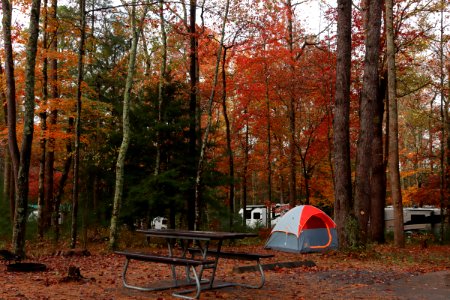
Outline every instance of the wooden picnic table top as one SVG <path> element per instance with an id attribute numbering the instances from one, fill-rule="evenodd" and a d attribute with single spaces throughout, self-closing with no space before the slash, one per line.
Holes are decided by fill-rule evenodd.
<path id="1" fill-rule="evenodd" d="M 197 239 L 217 240 L 234 239 L 241 239 L 251 237 L 255 237 L 259 236 L 255 233 L 230 232 L 212 231 L 199 231 L 176 229 L 147 229 L 145 230 L 137 230 L 137 232 L 156 237 L 171 238 Z"/>

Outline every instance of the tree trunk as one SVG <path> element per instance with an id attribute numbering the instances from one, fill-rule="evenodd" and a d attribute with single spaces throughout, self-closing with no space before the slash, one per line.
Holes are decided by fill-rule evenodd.
<path id="1" fill-rule="evenodd" d="M 14 219 L 14 197 L 10 197 L 11 193 L 15 194 L 14 193 L 14 189 L 13 182 L 14 184 L 13 174 L 13 170 L 8 145 L 4 149 L 5 154 L 4 157 L 4 170 L 3 175 L 4 173 L 3 184 L 3 197 L 4 201 L 9 200 L 10 212 L 10 220 L 13 221 Z M 0 102 L 3 107 L 4 117 L 6 126 L 8 123 L 8 113 L 7 98 L 5 90 L 4 91 L 3 86 L 0 90 L 0 96 L 1 100 Z M 1 65 L 1 58 L 0 61 L 0 77 L 3 78 L 4 74 L 3 69 Z"/>
<path id="2" fill-rule="evenodd" d="M 384 216 L 384 212 L 386 193 L 386 165 L 384 156 L 383 139 L 383 126 L 384 104 L 384 100 L 386 93 L 387 74 L 385 73 L 382 77 L 380 82 L 378 96 L 376 103 L 374 122 L 374 135 L 372 145 L 372 153 L 373 157 L 372 166 L 371 199 L 370 234 L 371 240 L 380 243 L 384 243 L 384 231 L 385 227 Z"/>
<path id="3" fill-rule="evenodd" d="M 295 96 L 296 92 L 295 89 L 294 82 L 293 82 L 289 92 L 289 110 L 288 108 L 289 116 L 289 188 L 289 201 L 290 207 L 294 207 L 297 203 L 296 202 L 296 198 L 297 190 L 296 183 L 297 179 L 296 172 L 296 122 Z M 294 37 L 293 28 L 293 9 L 291 0 L 286 0 L 287 12 L 287 17 L 288 41 L 288 45 L 290 56 L 290 64 L 291 62 L 290 70 L 291 74 L 290 76 L 294 81 L 294 75 L 295 71 L 294 64 L 294 46 L 293 35 Z"/>
<path id="4" fill-rule="evenodd" d="M 200 193 L 203 170 L 203 165 L 206 159 L 205 157 L 209 134 L 211 128 L 213 103 L 215 95 L 215 91 L 218 83 L 219 69 L 220 65 L 220 61 L 222 57 L 222 50 L 224 46 L 225 30 L 228 14 L 230 4 L 230 0 L 227 0 L 222 24 L 221 37 L 220 43 L 218 46 L 216 63 L 212 88 L 208 103 L 208 107 L 207 114 L 208 117 L 204 135 L 203 135 L 198 164 L 196 177 L 195 184 L 195 224 L 194 229 L 198 230 L 201 228 L 201 224 L 202 218 L 200 201 L 201 196 Z"/>
<path id="5" fill-rule="evenodd" d="M 395 54 L 394 34 L 393 23 L 393 0 L 386 0 L 386 30 L 387 52 L 388 76 L 389 119 L 389 152 L 388 165 L 393 207 L 394 207 L 394 242 L 397 247 L 405 247 L 403 217 L 403 209 L 400 183 L 399 160 L 398 137 L 398 117 L 396 93 L 396 77 Z"/>
<path id="6" fill-rule="evenodd" d="M 25 78 L 24 118 L 24 124 L 21 151 L 20 154 L 20 162 L 16 184 L 16 204 L 12 243 L 13 247 L 13 251 L 16 255 L 25 256 L 25 236 L 28 206 L 29 174 L 34 126 L 35 88 L 35 71 L 37 46 L 39 31 L 40 0 L 33 0 L 30 15 L 29 36 L 26 48 L 27 58 L 26 57 Z"/>
<path id="7" fill-rule="evenodd" d="M 346 229 L 350 220 L 350 209 L 352 198 L 351 170 L 350 161 L 350 145 L 349 122 L 350 98 L 351 42 L 351 32 L 352 0 L 338 0 L 337 43 L 336 87 L 334 117 L 334 134 L 333 138 L 334 142 L 334 168 L 335 174 L 334 178 L 335 190 L 334 189 L 335 201 L 334 216 L 337 227 L 339 244 L 340 248 L 345 248 L 349 246 L 349 236 Z"/>
<path id="8" fill-rule="evenodd" d="M 430 174 L 434 174 L 434 160 L 430 158 L 435 157 L 434 156 L 433 145 L 434 136 L 433 131 L 433 118 L 434 120 L 433 113 L 434 108 L 433 105 L 434 100 L 435 102 L 435 97 L 432 97 L 434 98 L 430 100 L 430 108 L 428 114 L 429 115 L 428 120 L 428 131 L 430 136 L 429 137 L 429 149 L 430 165 Z"/>
<path id="9" fill-rule="evenodd" d="M 440 99 L 441 103 L 440 107 L 441 115 L 441 150 L 440 165 L 441 169 L 440 188 L 440 203 L 441 224 L 439 233 L 440 237 L 439 239 L 441 244 L 444 243 L 445 235 L 445 209 L 448 205 L 448 198 L 449 180 L 449 161 L 448 140 L 449 138 L 447 130 L 448 126 L 448 97 L 445 101 L 445 86 L 444 82 L 445 78 L 444 53 L 444 43 L 445 45 L 444 36 L 445 31 L 444 22 L 444 12 L 445 6 L 444 1 L 441 1 L 440 22 L 440 41 L 439 45 L 440 67 Z"/>
<path id="10" fill-rule="evenodd" d="M 0 104 L 2 105 L 3 109 L 4 125 L 7 125 L 8 120 L 7 115 L 8 111 L 7 110 L 7 99 L 6 95 L 5 86 L 2 84 L 0 87 Z M 0 57 L 0 77 L 3 83 L 4 73 L 2 65 L 2 61 Z"/>
<path id="11" fill-rule="evenodd" d="M 12 5 L 10 1 L 6 0 L 2 0 L 2 11 L 3 13 L 2 24 L 5 55 L 5 67 L 6 87 L 7 109 L 8 142 L 9 151 L 11 158 L 14 176 L 15 190 L 16 190 L 20 156 L 17 140 L 16 121 L 16 99 L 15 101 L 16 93 L 14 67 L 14 60 L 12 46 L 11 26 L 12 12 Z"/>
<path id="12" fill-rule="evenodd" d="M 45 176 L 45 170 L 46 148 L 46 140 L 45 136 L 47 128 L 46 123 L 47 113 L 44 111 L 39 114 L 40 117 L 42 136 L 40 140 L 40 152 L 41 150 L 39 161 L 38 198 L 37 202 L 38 210 L 37 222 L 38 224 L 38 237 L 42 240 L 44 236 L 44 232 L 45 224 L 44 225 L 46 211 L 45 206 L 45 190 L 44 186 Z"/>
<path id="13" fill-rule="evenodd" d="M 374 119 L 376 103 L 378 98 L 378 82 L 379 78 L 378 73 L 379 49 L 381 24 L 381 0 L 370 0 L 366 10 L 367 16 L 365 43 L 366 50 L 365 55 L 363 83 L 360 107 L 360 129 L 357 150 L 356 181 L 355 188 L 354 212 L 358 222 L 358 230 L 357 235 L 359 243 L 366 244 L 368 233 L 368 224 L 370 217 L 372 154 L 372 148 L 374 128 Z"/>
<path id="14" fill-rule="evenodd" d="M 449 197 L 445 197 L 443 203 L 441 203 L 441 225 L 440 234 L 443 243 L 445 238 L 444 233 L 450 230 L 450 202 L 448 198 Z M 450 151 L 447 150 L 446 153 L 447 154 L 446 161 L 446 176 L 447 188 L 446 192 L 449 193 L 450 185 L 450 169 L 449 171 L 450 165 Z M 450 121 L 448 108 L 449 104 L 447 99 L 446 106 L 446 117 L 447 139 L 447 149 L 450 149 L 450 135 L 447 133 L 450 132 Z M 450 77 L 450 65 L 447 65 L 447 72 Z M 450 91 L 450 79 L 448 82 L 448 88 Z M 447 221 L 447 224 L 444 222 Z"/>
<path id="15" fill-rule="evenodd" d="M 371 183 L 372 157 L 372 148 L 374 125 L 374 111 L 377 99 L 378 91 L 378 65 L 380 42 L 381 18 L 381 3 L 377 0 L 370 0 L 367 9 L 367 22 L 365 28 L 366 34 L 365 39 L 366 51 L 364 63 L 364 73 L 360 109 L 360 127 L 357 151 L 356 178 L 355 189 L 355 215 L 358 221 L 357 237 L 359 242 L 365 245 L 367 241 L 368 225 L 370 217 Z"/>
<path id="16" fill-rule="evenodd" d="M 78 54 L 78 68 L 77 91 L 76 119 L 75 124 L 75 134 L 74 165 L 72 199 L 72 211 L 71 234 L 70 248 L 75 249 L 77 240 L 78 216 L 79 181 L 78 180 L 79 176 L 80 148 L 81 124 L 82 91 L 81 86 L 83 81 L 84 69 L 84 64 L 83 60 L 85 53 L 86 20 L 85 7 L 85 0 L 80 0 L 80 28 L 81 32 L 79 49 Z"/>
<path id="17" fill-rule="evenodd" d="M 164 0 L 160 0 L 159 3 L 160 28 L 161 32 L 162 46 L 162 52 L 160 72 L 159 76 L 158 93 L 158 124 L 161 125 L 162 123 L 162 113 L 164 97 L 163 93 L 166 77 L 167 55 L 167 38 L 165 26 L 164 11 Z M 154 175 L 158 175 L 160 171 L 161 157 L 161 146 L 160 129 L 158 128 L 156 132 L 156 151 L 155 166 Z"/>
<path id="18" fill-rule="evenodd" d="M 83 206 L 81 219 L 82 225 L 82 249 L 85 250 L 87 249 L 88 241 L 88 225 L 89 227 L 88 221 L 87 214 L 89 207 L 89 197 L 87 197 L 88 187 L 88 183 L 86 182 L 92 182 L 92 178 L 88 175 L 89 177 L 88 180 L 83 182 L 84 184 L 84 189 L 83 194 L 86 195 L 82 198 L 82 202 Z"/>
<path id="19" fill-rule="evenodd" d="M 12 177 L 12 173 L 11 162 L 9 154 L 9 150 L 5 149 L 4 163 L 3 176 L 4 176 L 3 181 L 3 197 L 4 201 L 8 201 L 9 199 L 10 190 Z M 14 205 L 11 205 L 12 204 L 10 201 L 10 220 L 13 220 L 14 215 L 12 210 L 13 210 Z"/>
<path id="20" fill-rule="evenodd" d="M 52 224 L 54 229 L 55 237 L 54 235 L 55 241 L 59 241 L 60 231 L 59 224 L 60 210 L 60 206 L 65 184 L 66 184 L 72 163 L 72 159 L 73 155 L 72 150 L 72 143 L 69 137 L 66 142 L 66 156 L 63 171 L 59 181 L 58 188 L 53 201 L 53 205 Z M 73 125 L 74 121 L 73 117 L 69 117 L 68 124 L 67 133 L 73 132 Z"/>
<path id="21" fill-rule="evenodd" d="M 227 100 L 226 81 L 226 56 L 228 47 L 224 46 L 222 64 L 222 106 L 223 112 L 226 128 L 227 152 L 228 159 L 229 163 L 229 181 L 230 179 L 229 188 L 229 211 L 230 215 L 229 220 L 229 229 L 232 229 L 234 213 L 235 194 L 234 163 L 232 148 L 230 121 L 228 116 L 226 100 Z"/>
<path id="22" fill-rule="evenodd" d="M 54 56 L 50 61 L 51 72 L 50 74 L 51 96 L 49 122 L 49 134 L 45 169 L 46 173 L 45 178 L 45 190 L 46 188 L 45 199 L 46 213 L 45 224 L 47 228 L 51 223 L 51 216 L 53 215 L 54 201 L 54 172 L 55 150 L 55 140 L 54 136 L 56 129 L 57 117 L 58 111 L 55 103 L 59 97 L 58 84 L 58 65 L 56 56 L 58 43 L 57 28 L 56 29 L 57 19 L 57 0 L 51 0 L 50 19 L 52 25 L 50 29 L 51 35 L 51 40 L 50 49 L 54 52 Z"/>
<path id="23" fill-rule="evenodd" d="M 270 106 L 269 87 L 269 77 L 267 67 L 267 63 L 265 63 L 265 95 L 266 107 L 267 129 L 267 197 L 269 206 L 272 202 L 272 157 L 271 136 L 271 123 L 270 112 L 271 108 Z M 266 222 L 267 228 L 271 228 L 270 220 L 267 220 L 270 222 Z"/>
<path id="24" fill-rule="evenodd" d="M 132 45 L 130 50 L 125 89 L 124 94 L 122 123 L 123 129 L 123 136 L 116 165 L 116 177 L 114 198 L 110 229 L 110 238 L 109 245 L 111 249 L 115 249 L 117 247 L 118 237 L 118 220 L 120 213 L 122 199 L 124 175 L 124 168 L 126 153 L 129 145 L 130 137 L 130 127 L 129 114 L 131 97 L 131 93 L 135 71 L 137 48 L 139 36 L 139 28 L 136 23 L 136 12 L 135 1 L 132 1 L 133 5 L 132 5 L 130 17 L 131 17 L 132 41 Z M 146 11 L 142 14 L 145 15 Z"/>
<path id="25" fill-rule="evenodd" d="M 38 211 L 37 219 L 38 227 L 38 237 L 43 240 L 44 233 L 45 207 L 45 187 L 44 189 L 45 173 L 46 145 L 47 141 L 46 137 L 47 123 L 46 125 L 47 119 L 46 106 L 48 99 L 48 56 L 47 52 L 48 36 L 47 30 L 48 24 L 48 19 L 47 0 L 44 0 L 44 11 L 43 38 L 42 47 L 44 48 L 42 72 L 43 83 L 42 81 L 43 89 L 42 101 L 44 104 L 44 109 L 41 108 L 39 115 L 40 119 L 41 134 L 40 143 L 40 157 L 39 161 L 38 200 L 37 199 Z"/>
<path id="26" fill-rule="evenodd" d="M 294 95 L 290 95 L 289 114 L 289 146 L 290 150 L 289 155 L 290 174 L 289 179 L 290 184 L 289 199 L 290 207 L 293 207 L 297 205 L 297 176 L 296 169 L 297 165 L 296 154 L 296 115 L 295 100 Z M 291 71 L 294 72 L 294 70 Z"/>
<path id="27" fill-rule="evenodd" d="M 247 204 L 248 192 L 247 194 L 248 187 L 247 189 L 248 182 L 247 177 L 248 179 L 248 175 L 249 153 L 249 129 L 248 118 L 246 118 L 245 135 L 244 157 L 243 168 L 242 182 L 243 190 L 242 206 L 243 212 L 243 226 L 245 229 L 246 225 L 246 220 L 245 215 Z M 247 117 L 247 109 L 245 109 L 244 113 Z"/>
<path id="28" fill-rule="evenodd" d="M 9 195 L 10 211 L 11 223 L 15 222 L 14 221 L 15 211 L 15 199 L 16 191 L 15 187 L 16 187 L 15 181 L 16 179 L 14 176 L 14 172 L 12 164 L 11 165 L 10 172 L 9 177 L 10 175 L 9 186 Z"/>
<path id="29" fill-rule="evenodd" d="M 190 177 L 195 178 L 197 164 L 196 163 L 196 159 L 197 155 L 196 151 L 197 137 L 196 127 L 197 123 L 197 81 L 198 83 L 197 50 L 196 13 L 197 0 L 190 0 L 189 28 L 190 44 L 189 54 L 190 64 L 189 72 L 190 84 L 189 116 L 189 157 L 188 170 Z M 188 229 L 194 229 L 195 225 L 195 208 L 196 204 L 195 202 L 196 194 L 195 187 L 196 183 L 193 181 L 193 188 L 188 190 L 187 201 L 187 221 Z"/>

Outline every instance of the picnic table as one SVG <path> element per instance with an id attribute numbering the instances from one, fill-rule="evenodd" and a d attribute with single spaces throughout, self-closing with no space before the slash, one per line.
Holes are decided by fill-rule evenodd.
<path id="1" fill-rule="evenodd" d="M 152 291 L 169 289 L 192 285 L 196 287 L 172 293 L 173 296 L 186 299 L 195 299 L 199 298 L 201 291 L 206 290 L 235 286 L 240 286 L 250 288 L 261 288 L 265 282 L 264 272 L 260 262 L 260 258 L 269 258 L 274 254 L 222 251 L 223 242 L 227 240 L 235 240 L 258 236 L 253 233 L 221 232 L 209 231 L 197 231 L 170 229 L 150 229 L 146 230 L 136 230 L 147 237 L 154 238 L 162 238 L 166 240 L 168 249 L 167 254 L 163 255 L 159 254 L 128 251 L 116 251 L 116 253 L 125 256 L 126 260 L 122 276 L 123 285 L 126 287 L 143 291 Z M 131 260 L 135 260 L 165 264 L 171 267 L 172 277 L 172 283 L 163 287 L 159 286 L 140 286 L 129 283 L 127 279 L 127 271 Z M 219 258 L 228 259 L 233 259 L 251 261 L 255 262 L 260 276 L 259 284 L 253 284 L 237 282 L 224 282 L 216 283 L 216 272 L 219 266 Z M 185 276 L 180 280 L 177 275 L 176 266 L 185 266 Z M 179 249 L 180 255 L 175 255 L 175 241 Z M 205 278 L 204 271 L 209 269 L 211 271 L 208 278 Z"/>

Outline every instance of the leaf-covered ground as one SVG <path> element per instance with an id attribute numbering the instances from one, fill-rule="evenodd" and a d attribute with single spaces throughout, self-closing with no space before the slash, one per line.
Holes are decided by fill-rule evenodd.
<path id="1" fill-rule="evenodd" d="M 439 271 L 450 271 L 450 246 L 440 246 L 430 245 L 425 248 L 418 245 L 410 245 L 401 250 L 388 246 L 373 246 L 370 250 L 348 253 L 334 252 L 323 254 L 294 254 L 264 250 L 262 245 L 245 246 L 226 246 L 227 250 L 275 253 L 275 258 L 263 260 L 264 265 L 276 262 L 313 261 L 316 267 L 277 268 L 266 271 L 266 283 L 262 289 L 255 290 L 236 287 L 202 292 L 201 299 L 374 299 L 409 299 L 402 296 L 402 290 L 411 292 L 411 284 L 418 285 L 411 280 L 420 279 L 423 274 Z M 105 245 L 89 247 L 90 255 L 85 256 L 62 251 L 49 252 L 33 250 L 26 261 L 44 263 L 48 271 L 32 273 L 7 272 L 6 265 L 0 265 L 0 299 L 169 299 L 173 299 L 171 291 L 149 292 L 133 291 L 122 287 L 121 276 L 124 262 L 124 258 L 104 250 Z M 139 283 L 159 282 L 170 277 L 169 267 L 159 264 L 135 262 L 132 266 L 131 278 Z M 250 272 L 240 273 L 236 272 L 236 267 L 248 265 L 246 262 L 222 259 L 216 279 L 228 281 L 253 282 L 257 280 L 257 274 Z M 83 278 L 78 281 L 67 280 L 69 266 L 78 267 Z M 444 275 L 449 282 L 447 286 L 450 298 L 450 275 Z M 151 251 L 163 251 L 162 247 L 151 249 Z"/>

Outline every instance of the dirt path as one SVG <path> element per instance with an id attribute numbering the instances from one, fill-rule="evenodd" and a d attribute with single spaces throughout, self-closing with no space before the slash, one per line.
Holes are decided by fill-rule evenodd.
<path id="1" fill-rule="evenodd" d="M 407 277 L 397 280 L 386 286 L 386 287 L 391 289 L 400 299 L 406 299 L 417 300 L 421 299 L 446 300 L 450 299 L 450 271 L 445 271 L 433 272 L 416 276 Z"/>

